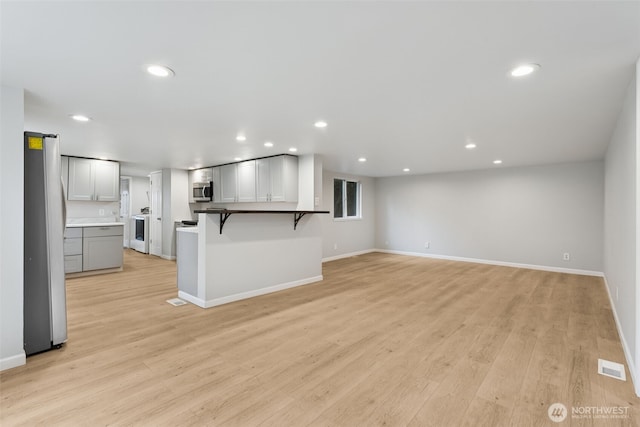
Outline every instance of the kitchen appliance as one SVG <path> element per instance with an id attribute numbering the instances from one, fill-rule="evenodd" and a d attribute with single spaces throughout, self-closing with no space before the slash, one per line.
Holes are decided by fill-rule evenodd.
<path id="1" fill-rule="evenodd" d="M 193 200 L 197 202 L 208 202 L 212 200 L 213 192 L 213 181 L 207 181 L 205 182 L 194 182 L 192 188 Z"/>
<path id="2" fill-rule="evenodd" d="M 24 348 L 27 356 L 61 346 L 67 339 L 66 299 L 63 246 L 66 212 L 65 199 L 61 176 L 61 162 L 58 136 L 31 132 L 24 132 Z"/>
<path id="3" fill-rule="evenodd" d="M 149 214 L 140 214 L 132 217 L 132 235 L 130 241 L 130 248 L 142 253 L 149 254 Z"/>

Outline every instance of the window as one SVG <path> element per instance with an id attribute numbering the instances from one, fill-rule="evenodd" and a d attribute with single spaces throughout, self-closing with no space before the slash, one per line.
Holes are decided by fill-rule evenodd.
<path id="1" fill-rule="evenodd" d="M 360 205 L 360 183 L 355 181 L 351 181 L 343 179 L 334 179 L 334 218 L 361 218 Z"/>

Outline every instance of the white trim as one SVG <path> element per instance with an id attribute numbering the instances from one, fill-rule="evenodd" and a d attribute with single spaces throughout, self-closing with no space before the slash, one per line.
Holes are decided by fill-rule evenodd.
<path id="1" fill-rule="evenodd" d="M 26 355 L 24 351 L 20 352 L 22 353 L 16 355 L 0 359 L 0 371 L 2 371 L 20 366 L 25 365 L 26 363 Z"/>
<path id="2" fill-rule="evenodd" d="M 636 371 L 633 357 L 626 340 L 614 305 L 608 282 L 605 275 L 603 276 L 607 293 L 617 329 L 620 339 L 627 364 L 636 395 L 640 397 L 640 380 L 636 375 Z"/>
<path id="3" fill-rule="evenodd" d="M 196 305 L 202 308 L 210 308 L 216 306 L 254 297 L 287 289 L 317 282 L 324 280 L 322 275 L 312 277 L 303 279 L 249 291 L 217 298 L 210 300 L 203 300 L 181 291 L 177 292 L 179 297 Z"/>
<path id="4" fill-rule="evenodd" d="M 324 258 L 322 259 L 322 263 L 328 262 L 340 259 L 347 258 L 351 257 L 365 254 L 375 252 L 378 250 L 374 249 L 367 249 L 369 250 L 365 250 L 348 253 L 338 255 Z"/>
<path id="5" fill-rule="evenodd" d="M 175 261 L 176 260 L 176 256 L 171 256 L 162 254 L 162 255 L 159 256 L 160 258 L 171 261 Z"/>
<path id="6" fill-rule="evenodd" d="M 374 251 L 385 253 L 404 255 L 414 256 L 437 259 L 476 263 L 510 267 L 530 269 L 571 274 L 585 275 L 589 276 L 604 277 L 604 273 L 597 271 L 574 269 L 528 264 L 508 262 L 462 257 L 414 252 L 400 251 L 381 249 L 375 249 Z"/>
<path id="7" fill-rule="evenodd" d="M 178 296 L 179 298 L 189 302 L 202 308 L 205 308 L 205 301 L 183 291 L 178 291 Z"/>

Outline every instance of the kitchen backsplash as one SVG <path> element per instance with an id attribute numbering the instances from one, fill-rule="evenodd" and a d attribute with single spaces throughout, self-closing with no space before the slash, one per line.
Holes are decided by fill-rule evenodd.
<path id="1" fill-rule="evenodd" d="M 67 222 L 71 223 L 85 222 L 84 220 L 92 220 L 88 222 L 104 222 L 119 221 L 119 202 L 100 202 L 78 201 L 67 201 Z"/>

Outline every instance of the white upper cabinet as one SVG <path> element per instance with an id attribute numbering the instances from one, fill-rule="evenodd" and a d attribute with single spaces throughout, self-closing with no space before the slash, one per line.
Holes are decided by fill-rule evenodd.
<path id="1" fill-rule="evenodd" d="M 256 171 L 255 160 L 248 161 L 220 166 L 219 169 L 221 185 L 220 186 L 220 197 L 219 201 L 223 203 L 244 202 L 256 202 Z M 214 200 L 215 198 L 215 183 L 214 181 Z"/>
<path id="2" fill-rule="evenodd" d="M 220 202 L 226 203 L 237 202 L 237 180 L 237 168 L 236 164 L 227 164 L 229 165 L 219 166 L 221 186 L 220 184 L 221 192 Z"/>
<path id="3" fill-rule="evenodd" d="M 220 202 L 222 197 L 221 186 L 221 168 L 219 167 L 212 168 L 213 191 L 213 202 Z"/>
<path id="4" fill-rule="evenodd" d="M 68 162 L 68 200 L 83 201 L 118 201 L 120 196 L 119 191 L 119 163 L 115 162 L 91 159 L 69 157 Z"/>
<path id="5" fill-rule="evenodd" d="M 95 176 L 94 182 L 95 186 L 94 194 L 97 201 L 119 201 L 120 197 L 119 191 L 120 177 L 119 163 L 110 161 L 94 160 Z"/>
<path id="6" fill-rule="evenodd" d="M 249 161 L 245 161 L 237 164 L 237 202 L 256 202 L 256 160 L 251 160 Z"/>
<path id="7" fill-rule="evenodd" d="M 297 202 L 298 196 L 298 160 L 296 156 L 283 155 L 279 156 L 271 157 L 256 160 L 257 188 L 257 202 Z"/>
<path id="8" fill-rule="evenodd" d="M 196 183 L 209 182 L 213 180 L 213 168 L 203 168 L 189 171 L 189 176 L 188 183 L 189 187 L 188 191 L 189 197 L 189 203 L 193 203 L 197 202 L 194 198 L 193 184 Z"/>
<path id="9" fill-rule="evenodd" d="M 245 161 L 226 165 L 212 167 L 213 193 L 213 201 L 217 203 L 260 202 L 298 202 L 298 157 L 289 155 L 280 155 L 271 157 Z"/>
<path id="10" fill-rule="evenodd" d="M 90 201 L 94 200 L 94 182 L 93 159 L 75 158 L 71 157 L 69 161 L 68 200 L 85 201 Z"/>

